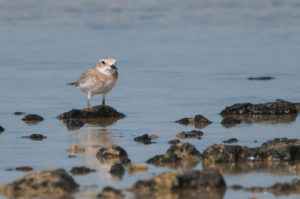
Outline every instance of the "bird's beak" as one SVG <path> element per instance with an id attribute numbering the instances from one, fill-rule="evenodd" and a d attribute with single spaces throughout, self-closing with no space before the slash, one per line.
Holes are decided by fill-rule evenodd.
<path id="1" fill-rule="evenodd" d="M 119 69 L 115 66 L 117 65 L 111 65 L 111 68 L 115 70 L 117 70 Z"/>

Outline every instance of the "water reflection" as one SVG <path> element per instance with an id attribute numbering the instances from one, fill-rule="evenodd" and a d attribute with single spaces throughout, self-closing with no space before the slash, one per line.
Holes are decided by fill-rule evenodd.
<path id="1" fill-rule="evenodd" d="M 296 121 L 297 115 L 298 114 L 289 114 L 285 115 L 227 115 L 222 118 L 226 118 L 228 117 L 233 118 L 237 120 L 239 120 L 248 124 L 259 123 L 264 124 L 271 125 L 288 124 Z M 221 126 L 228 127 L 226 128 L 231 127 L 238 125 L 238 124 L 223 125 Z"/>
<path id="2" fill-rule="evenodd" d="M 112 137 L 113 132 L 111 130 L 103 129 L 96 130 L 89 126 L 87 130 L 88 131 L 82 131 L 77 133 L 77 141 L 78 145 L 82 146 L 86 149 L 84 155 L 86 165 L 89 165 L 90 167 L 97 168 L 98 173 L 101 180 L 105 180 L 108 181 L 112 179 L 112 178 L 109 172 L 111 165 L 109 164 L 104 164 L 99 161 L 96 157 L 96 154 L 99 149 L 99 148 L 104 147 L 115 145 L 115 143 Z"/>
<path id="3" fill-rule="evenodd" d="M 106 127 L 110 126 L 116 123 L 120 118 L 98 118 L 96 119 L 83 119 L 82 121 L 85 123 L 93 126 Z"/>
<path id="4" fill-rule="evenodd" d="M 206 123 L 197 123 L 193 125 L 196 127 L 194 128 L 202 129 L 208 126 L 210 124 Z"/>
<path id="5" fill-rule="evenodd" d="M 203 163 L 202 164 L 203 169 L 214 168 L 218 169 L 221 173 L 235 175 L 249 173 L 254 172 L 258 172 L 269 173 L 277 176 L 281 176 L 293 174 L 298 175 L 300 174 L 300 162 L 290 162 L 274 161 L 254 162 L 250 161 L 248 162 L 226 163 L 211 163 L 207 164 Z"/>
<path id="6" fill-rule="evenodd" d="M 108 118 L 101 118 L 83 119 L 59 119 L 65 124 L 66 124 L 68 130 L 77 130 L 81 128 L 84 124 L 88 124 L 90 126 L 97 126 L 102 127 L 104 128 L 112 125 L 116 123 L 120 118 L 112 117 Z"/>
<path id="7" fill-rule="evenodd" d="M 34 120 L 30 121 L 32 120 L 24 120 L 22 121 L 28 125 L 36 125 L 42 122 L 43 121 L 38 121 Z"/>

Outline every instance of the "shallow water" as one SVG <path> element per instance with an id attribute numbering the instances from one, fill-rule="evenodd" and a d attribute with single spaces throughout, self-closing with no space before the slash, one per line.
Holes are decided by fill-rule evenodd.
<path id="1" fill-rule="evenodd" d="M 295 0 L 278 1 L 274 0 L 212 1 L 167 1 L 161 2 L 157 0 L 143 1 L 94 1 L 72 0 L 65 1 L 1 0 L 0 8 L 0 123 L 6 130 L 0 136 L 0 184 L 4 184 L 24 175 L 22 172 L 6 171 L 7 168 L 27 165 L 33 167 L 35 171 L 41 171 L 48 167 L 63 168 L 69 171 L 72 167 L 84 165 L 96 169 L 98 173 L 74 178 L 81 185 L 98 185 L 100 189 L 108 184 L 118 188 L 129 186 L 139 179 L 150 177 L 168 169 L 150 167 L 147 174 L 130 175 L 126 173 L 122 180 L 113 179 L 108 172 L 110 165 L 103 165 L 95 157 L 96 149 L 92 146 L 117 144 L 125 149 L 133 163 L 142 163 L 154 155 L 163 153 L 169 148 L 168 141 L 175 138 L 177 133 L 194 129 L 190 126 L 182 126 L 173 122 L 183 117 L 190 117 L 200 113 L 214 123 L 203 129 L 204 135 L 201 140 L 187 139 L 201 152 L 210 145 L 235 137 L 239 140 L 238 144 L 254 147 L 276 137 L 300 138 L 299 130 L 300 124 L 299 119 L 281 123 L 266 121 L 243 124 L 232 128 L 223 128 L 220 123 L 223 118 L 218 114 L 224 107 L 240 102 L 260 103 L 281 99 L 294 102 L 300 102 L 300 89 L 299 82 L 300 72 L 299 59 L 300 41 L 300 4 Z M 114 56 L 118 59 L 119 80 L 116 86 L 107 96 L 107 103 L 128 116 L 105 128 L 86 125 L 79 130 L 70 131 L 55 117 L 64 111 L 85 106 L 87 96 L 66 84 L 77 79 L 82 72 L 93 65 L 103 56 Z M 226 185 L 240 184 L 244 186 L 268 186 L 278 182 L 288 181 L 298 175 L 273 171 L 255 171 L 239 174 L 225 174 Z M 46 120 L 36 125 L 27 125 L 21 120 L 22 116 L 14 116 L 15 111 L 40 114 Z M 276 197 L 271 194 L 255 194 L 227 189 L 224 198 L 247 198 L 254 196 L 267 199 Z M 133 138 L 144 133 L 160 135 L 155 144 L 145 145 L 134 142 Z M 67 148 L 75 144 L 86 146 L 88 150 L 85 155 L 79 155 L 75 158 L 68 158 Z M 42 133 L 48 138 L 40 142 L 20 138 L 33 133 Z M 273 75 L 276 79 L 269 81 L 248 81 L 249 76 Z M 94 96 L 91 101 L 92 105 L 100 104 L 102 96 Z M 280 198 L 298 198 L 297 194 Z M 201 163 L 196 167 L 201 169 Z"/>

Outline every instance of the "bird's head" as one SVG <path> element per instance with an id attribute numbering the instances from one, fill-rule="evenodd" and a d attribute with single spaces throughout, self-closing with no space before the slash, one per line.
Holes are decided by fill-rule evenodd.
<path id="1" fill-rule="evenodd" d="M 108 75 L 112 75 L 113 74 L 118 70 L 116 66 L 116 59 L 115 59 L 111 57 L 103 57 L 105 58 L 100 59 L 97 65 L 98 70 L 103 73 Z"/>

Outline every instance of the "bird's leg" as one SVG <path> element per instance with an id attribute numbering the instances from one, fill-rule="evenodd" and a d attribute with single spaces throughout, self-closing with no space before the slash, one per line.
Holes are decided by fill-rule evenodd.
<path id="1" fill-rule="evenodd" d="M 106 94 L 103 94 L 102 106 L 103 105 L 105 105 L 105 102 Z"/>
<path id="2" fill-rule="evenodd" d="M 88 97 L 87 106 L 89 109 L 90 105 L 90 101 L 91 95 L 92 94 L 88 93 Z"/>

